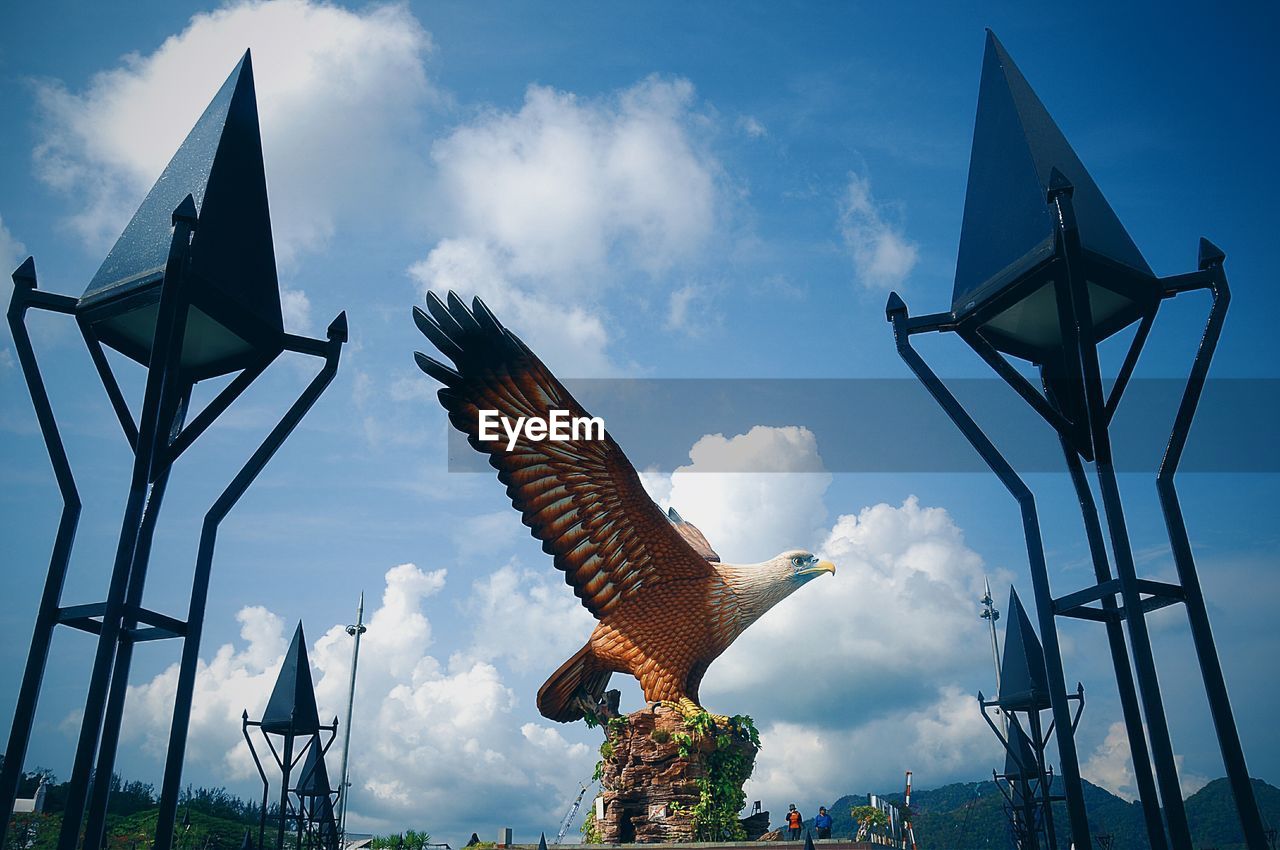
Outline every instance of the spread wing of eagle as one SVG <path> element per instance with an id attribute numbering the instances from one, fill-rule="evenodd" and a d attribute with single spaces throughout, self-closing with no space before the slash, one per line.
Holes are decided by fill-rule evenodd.
<path id="1" fill-rule="evenodd" d="M 510 422 L 522 417 L 549 420 L 554 410 L 573 418 L 589 416 L 535 354 L 476 297 L 470 308 L 450 291 L 445 302 L 429 293 L 426 311 L 415 307 L 412 315 L 419 329 L 454 366 L 415 351 L 418 367 L 445 386 L 437 392 L 450 421 L 494 467 L 512 503 L 581 602 L 598 621 L 586 644 L 557 670 L 538 692 L 538 708 L 545 717 L 562 722 L 574 721 L 599 705 L 612 672 L 628 673 L 638 678 L 647 701 L 698 702 L 698 687 L 709 666 L 751 623 L 803 584 L 835 567 L 804 550 L 792 550 L 757 565 L 723 564 L 699 530 L 672 509 L 665 514 L 647 494 L 634 467 L 606 430 L 602 439 L 533 440 L 523 430 L 511 449 L 501 428 L 497 439 L 482 439 L 480 411 L 493 411 Z"/>

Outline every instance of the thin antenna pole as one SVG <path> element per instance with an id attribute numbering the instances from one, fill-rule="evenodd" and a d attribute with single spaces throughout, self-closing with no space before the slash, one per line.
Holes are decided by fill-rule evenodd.
<path id="1" fill-rule="evenodd" d="M 983 606 L 983 610 L 979 617 L 988 621 L 992 648 L 995 672 L 996 690 L 997 696 L 1000 691 L 1001 669 L 1001 660 L 996 627 L 996 623 L 1000 616 L 1000 612 L 995 608 L 989 585 L 989 581 L 984 575 L 984 595 L 979 601 Z M 1007 739 L 1008 729 L 1008 722 L 1004 712 L 1000 711 L 1002 725 Z"/>
<path id="2" fill-rule="evenodd" d="M 346 847 L 345 819 L 347 808 L 346 803 L 350 787 L 349 774 L 349 751 L 351 734 L 356 676 L 361 636 L 367 629 L 363 623 L 364 595 L 361 591 L 358 606 L 356 623 L 346 627 L 347 634 L 354 636 L 354 640 L 347 709 L 347 720 L 344 736 L 341 783 L 340 788 L 341 792 L 338 799 L 339 811 L 338 821 L 341 846 Z"/>

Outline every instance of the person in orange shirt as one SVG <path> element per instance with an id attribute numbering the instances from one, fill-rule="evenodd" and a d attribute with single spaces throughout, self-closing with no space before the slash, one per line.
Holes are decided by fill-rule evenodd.
<path id="1" fill-rule="evenodd" d="M 794 803 L 792 803 L 786 816 L 786 820 L 789 832 L 789 840 L 799 840 L 803 823 L 803 816 L 798 812 Z"/>

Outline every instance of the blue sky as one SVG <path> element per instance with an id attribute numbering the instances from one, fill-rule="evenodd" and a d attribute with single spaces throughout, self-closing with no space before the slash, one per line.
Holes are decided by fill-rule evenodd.
<path id="1" fill-rule="evenodd" d="M 306 621 L 323 711 L 340 711 L 348 667 L 345 625 L 363 588 L 375 617 L 362 662 L 353 754 L 353 827 L 423 827 L 450 841 L 510 824 L 524 840 L 553 829 L 594 762 L 598 733 L 544 722 L 533 705 L 537 687 L 583 640 L 591 625 L 489 477 L 445 471 L 445 419 L 409 353 L 425 346 L 408 317 L 428 287 L 477 293 L 563 377 L 905 378 L 882 314 L 890 286 L 920 313 L 949 304 L 984 33 L 995 28 L 1159 274 L 1191 270 L 1201 234 L 1225 248 L 1235 298 L 1214 376 L 1275 379 L 1280 344 L 1269 323 L 1280 302 L 1270 266 L 1275 214 L 1265 183 L 1274 147 L 1277 12 L 1253 6 L 1033 9 L 1018 3 L 966 9 L 904 4 L 435 4 L 327 6 L 298 2 L 177 7 L 173 3 L 25 4 L 0 12 L 9 39 L 0 52 L 0 262 L 36 255 L 42 288 L 78 295 L 159 171 L 245 47 L 253 48 L 275 233 L 289 329 L 316 335 L 345 308 L 353 335 L 336 382 L 222 528 L 202 656 L 206 660 L 186 778 L 251 790 L 236 718 L 260 710 L 293 623 Z M 793 800 L 808 812 L 846 792 L 895 791 L 906 768 L 921 787 L 981 777 L 999 760 L 971 696 L 992 686 L 986 637 L 974 600 L 987 573 L 1002 604 L 1010 581 L 1030 596 L 1015 507 L 986 474 L 830 474 L 799 410 L 779 412 L 769 428 L 688 437 L 689 468 L 648 478 L 655 496 L 698 524 L 726 558 L 757 561 L 797 545 L 823 550 L 842 570 L 781 605 L 713 667 L 702 692 L 710 708 L 755 715 L 766 744 L 749 796 L 777 813 Z M 1280 743 L 1273 724 L 1277 537 L 1274 474 L 1192 475 L 1182 481 L 1183 497 L 1252 773 L 1280 782 Z M 33 316 L 30 322 L 86 501 L 67 602 L 100 598 L 121 512 L 127 453 L 78 336 L 65 320 Z M 57 494 L 7 333 L 0 340 L 0 467 L 6 564 L 0 680 L 16 684 L 57 518 Z M 282 362 L 185 456 L 171 486 L 148 585 L 149 606 L 182 612 L 201 514 L 312 368 Z M 1067 675 L 1090 689 L 1079 743 L 1088 778 L 1126 792 L 1125 749 L 1101 631 L 1064 625 Z M 1222 774 L 1180 613 L 1152 617 L 1166 703 L 1188 785 Z M 65 632 L 56 641 L 29 762 L 68 774 L 90 640 Z M 154 643 L 137 652 L 121 772 L 156 781 L 174 647 Z M 1065 476 L 1035 474 L 1056 589 L 1083 586 L 1087 559 Z M 1138 374 L 1177 377 L 1188 366 L 1206 304 L 1191 297 L 1164 310 Z M 1157 578 L 1172 572 L 1150 475 L 1121 479 L 1142 568 Z M 982 364 L 948 338 L 921 343 L 946 376 L 983 376 Z M 725 455 L 766 474 L 716 475 L 695 470 Z M 12 713 L 13 686 L 0 688 L 0 723 Z"/>

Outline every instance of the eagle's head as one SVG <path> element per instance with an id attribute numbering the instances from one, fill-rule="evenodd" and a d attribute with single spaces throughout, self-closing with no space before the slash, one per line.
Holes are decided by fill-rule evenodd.
<path id="1" fill-rule="evenodd" d="M 789 593 L 824 573 L 835 574 L 835 565 L 829 561 L 821 560 L 813 554 L 803 550 L 790 550 L 777 556 L 766 564 L 775 579 L 785 583 L 790 589 Z"/>
<path id="2" fill-rule="evenodd" d="M 788 550 L 763 563 L 739 566 L 717 563 L 717 570 L 733 593 L 738 610 L 739 632 L 799 588 L 825 572 L 835 574 L 835 564 L 821 559 L 806 550 Z"/>

